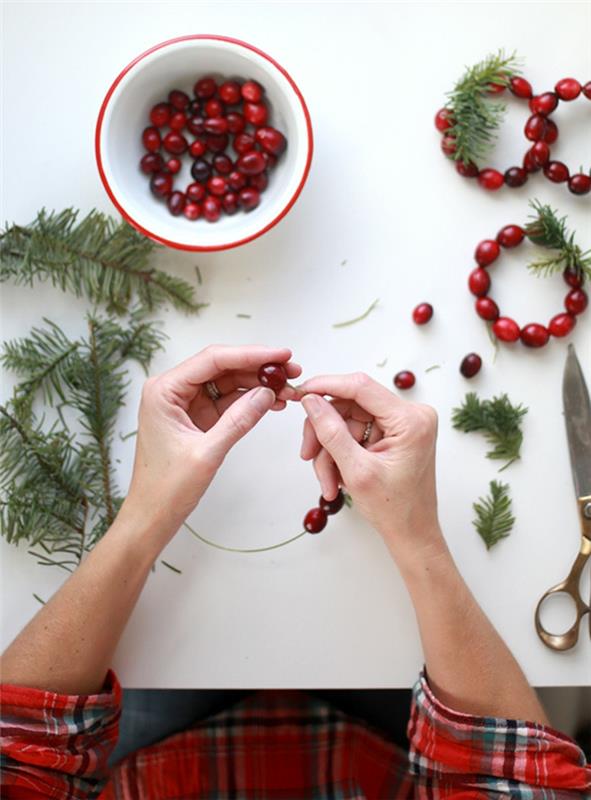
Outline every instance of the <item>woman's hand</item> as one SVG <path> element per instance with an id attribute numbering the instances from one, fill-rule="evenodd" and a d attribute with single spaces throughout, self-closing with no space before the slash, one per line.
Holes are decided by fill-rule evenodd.
<path id="1" fill-rule="evenodd" d="M 406 402 L 363 373 L 349 375 L 317 376 L 298 386 L 308 418 L 305 423 L 301 455 L 305 460 L 313 459 L 323 495 L 328 499 L 334 498 L 341 484 L 351 495 L 356 507 L 382 535 L 397 560 L 411 554 L 413 559 L 423 548 L 439 550 L 445 547 L 438 523 L 435 478 L 435 451 L 437 424 L 436 412 L 429 406 Z M 373 423 L 365 445 L 360 444 L 369 423 Z M 328 403 L 321 395 L 332 397 Z"/>
<path id="2" fill-rule="evenodd" d="M 296 398 L 296 392 L 287 385 L 277 396 L 269 389 L 259 386 L 257 372 L 262 363 L 273 362 L 284 364 L 289 378 L 300 376 L 301 367 L 290 361 L 292 351 L 258 346 L 234 347 L 215 345 L 209 347 L 159 376 L 148 379 L 144 386 L 140 408 L 137 446 L 131 486 L 122 510 L 124 516 L 138 515 L 155 523 L 154 527 L 162 531 L 162 547 L 195 507 L 206 490 L 231 447 L 257 424 L 268 410 L 282 410 L 287 400 Z M 221 396 L 218 400 L 213 400 L 205 385 L 213 381 Z"/>

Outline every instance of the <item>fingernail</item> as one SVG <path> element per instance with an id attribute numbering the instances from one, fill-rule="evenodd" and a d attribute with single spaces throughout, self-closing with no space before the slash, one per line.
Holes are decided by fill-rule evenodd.
<path id="1" fill-rule="evenodd" d="M 322 411 L 322 408 L 320 400 L 318 396 L 313 394 L 308 394 L 302 398 L 302 403 L 308 416 L 314 418 L 319 417 Z"/>
<path id="2" fill-rule="evenodd" d="M 255 389 L 250 395 L 250 400 L 258 411 L 263 412 L 269 410 L 274 403 L 276 398 L 275 393 L 270 388 L 261 386 Z"/>

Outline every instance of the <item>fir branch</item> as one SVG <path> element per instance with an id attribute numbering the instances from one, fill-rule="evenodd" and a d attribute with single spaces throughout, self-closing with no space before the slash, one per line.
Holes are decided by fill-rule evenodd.
<path id="1" fill-rule="evenodd" d="M 487 458 L 503 460 L 507 462 L 499 471 L 503 470 L 520 457 L 520 451 L 523 438 L 521 427 L 522 418 L 527 412 L 527 408 L 521 405 L 513 406 L 505 393 L 490 400 L 480 400 L 475 392 L 467 393 L 462 406 L 454 408 L 452 412 L 452 424 L 455 429 L 465 432 L 482 431 L 487 441 L 493 447 L 487 454 Z"/>
<path id="2" fill-rule="evenodd" d="M 352 319 L 342 322 L 333 324 L 332 328 L 341 328 L 350 326 L 362 321 L 367 318 L 376 307 L 379 302 L 379 298 L 372 302 L 368 308 L 360 315 Z"/>
<path id="3" fill-rule="evenodd" d="M 506 105 L 498 100 L 491 100 L 490 86 L 495 85 L 508 86 L 511 78 L 518 73 L 518 59 L 514 53 L 506 57 L 502 49 L 498 53 L 489 55 L 482 61 L 467 69 L 448 96 L 446 106 L 451 112 L 453 124 L 445 134 L 455 139 L 454 159 L 467 163 L 476 163 L 488 153 L 506 110 Z"/>
<path id="4" fill-rule="evenodd" d="M 193 287 L 185 281 L 149 266 L 149 260 L 157 246 L 123 222 L 118 223 L 97 211 L 93 211 L 78 223 L 78 211 L 67 209 L 59 213 L 41 211 L 29 226 L 12 225 L 0 233 L 0 282 L 12 279 L 18 284 L 33 285 L 36 280 L 46 281 L 79 297 L 84 296 L 94 303 L 105 305 L 109 312 L 121 314 L 130 309 L 135 295 L 144 309 L 152 310 L 168 301 L 177 309 L 189 313 L 197 312 L 203 305 L 195 301 Z"/>
<path id="5" fill-rule="evenodd" d="M 529 264 L 527 268 L 539 275 L 547 276 L 567 268 L 574 270 L 580 276 L 591 280 L 591 250 L 583 252 L 574 240 L 574 233 L 568 230 L 566 224 L 567 217 L 559 218 L 556 211 L 549 206 L 534 200 L 529 203 L 535 212 L 531 217 L 532 221 L 525 226 L 525 232 L 529 239 L 538 246 L 556 251 L 555 255 L 540 259 Z"/>
<path id="6" fill-rule="evenodd" d="M 500 540 L 509 536 L 515 523 L 515 519 L 512 513 L 508 485 L 495 481 L 490 481 L 490 495 L 475 502 L 473 508 L 476 515 L 473 524 L 476 530 L 483 540 L 488 550 Z"/>

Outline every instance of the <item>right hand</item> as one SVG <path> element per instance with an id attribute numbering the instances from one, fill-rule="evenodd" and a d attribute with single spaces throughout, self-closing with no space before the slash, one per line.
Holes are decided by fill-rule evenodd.
<path id="1" fill-rule="evenodd" d="M 404 557 L 410 551 L 415 554 L 424 548 L 438 551 L 445 547 L 438 523 L 435 474 L 435 451 L 437 427 L 437 414 L 430 406 L 404 401 L 362 372 L 348 375 L 327 375 L 311 378 L 298 387 L 308 419 L 305 423 L 301 455 L 304 460 L 313 460 L 324 498 L 333 500 L 340 484 L 347 490 L 359 511 L 383 537 L 395 557 Z M 373 428 L 368 442 L 363 446 L 359 443 L 368 421 L 373 421 Z M 322 395 L 332 398 L 330 403 Z"/>

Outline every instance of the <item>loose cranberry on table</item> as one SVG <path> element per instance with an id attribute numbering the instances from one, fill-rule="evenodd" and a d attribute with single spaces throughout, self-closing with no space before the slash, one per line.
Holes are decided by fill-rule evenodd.
<path id="1" fill-rule="evenodd" d="M 322 531 L 326 525 L 328 520 L 327 513 L 324 509 L 317 507 L 308 511 L 303 522 L 305 530 L 309 533 L 316 534 Z"/>
<path id="2" fill-rule="evenodd" d="M 482 359 L 477 353 L 470 353 L 464 357 L 460 365 L 460 371 L 463 376 L 467 378 L 472 378 L 479 372 L 482 366 Z"/>
<path id="3" fill-rule="evenodd" d="M 412 371 L 404 370 L 399 372 L 395 375 L 393 380 L 394 384 L 398 389 L 403 390 L 407 390 L 413 387 L 416 381 L 415 375 Z"/>
<path id="4" fill-rule="evenodd" d="M 421 303 L 416 306 L 412 313 L 412 317 L 414 322 L 418 325 L 423 325 L 429 322 L 433 315 L 433 308 L 431 304 L 427 303 Z"/>
<path id="5" fill-rule="evenodd" d="M 284 388 L 287 383 L 287 373 L 283 364 L 273 363 L 265 363 L 259 369 L 257 375 L 258 380 L 260 384 L 271 389 L 277 394 Z"/>

